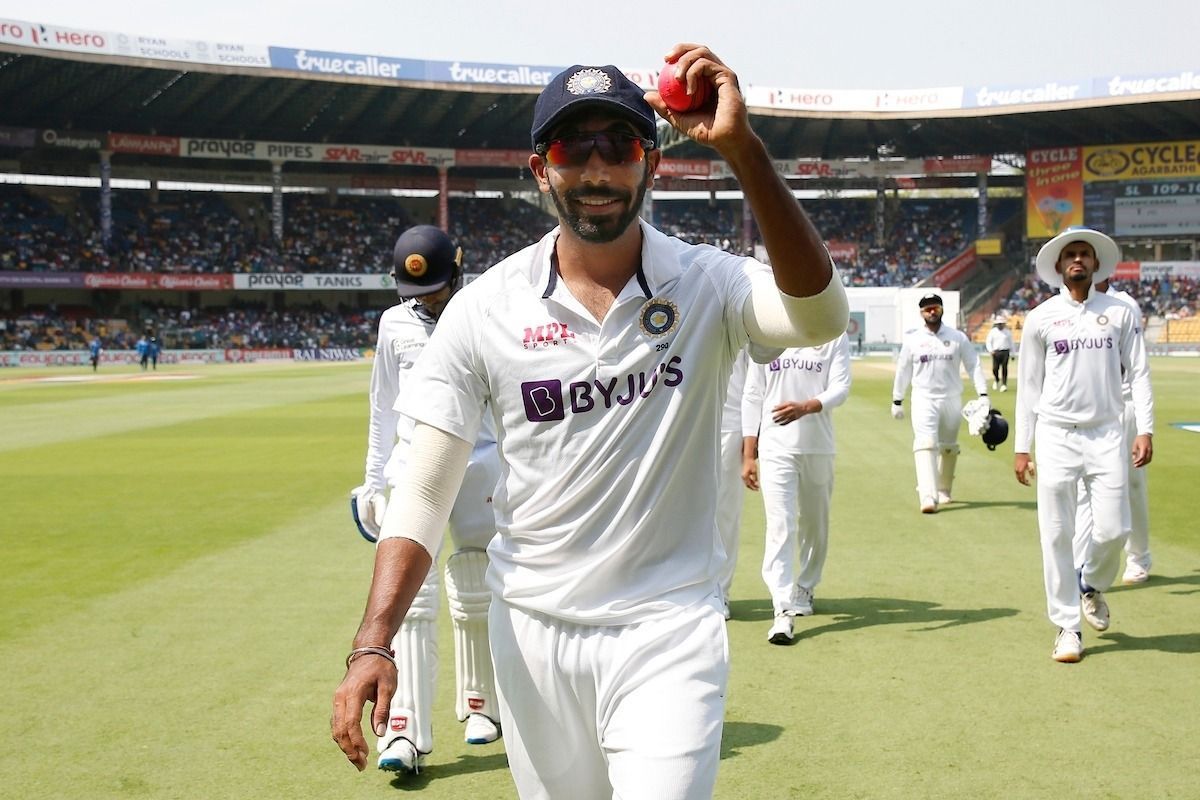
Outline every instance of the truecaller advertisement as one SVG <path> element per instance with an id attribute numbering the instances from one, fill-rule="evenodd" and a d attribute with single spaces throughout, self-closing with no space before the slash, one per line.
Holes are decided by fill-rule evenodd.
<path id="1" fill-rule="evenodd" d="M 318 50 L 285 48 L 270 46 L 269 51 L 272 68 L 309 73 L 398 80 L 425 80 L 426 65 L 424 61 L 369 55 L 351 54 Z"/>

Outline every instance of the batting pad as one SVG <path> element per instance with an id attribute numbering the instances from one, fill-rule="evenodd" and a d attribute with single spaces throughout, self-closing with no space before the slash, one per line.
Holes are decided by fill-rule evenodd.
<path id="1" fill-rule="evenodd" d="M 394 739 L 401 737 L 409 739 L 420 753 L 429 753 L 433 748 L 432 727 L 432 711 L 438 665 L 438 650 L 436 620 L 439 602 L 439 575 L 437 569 L 431 569 L 413 601 L 403 623 L 392 641 L 397 669 L 397 688 L 389 709 L 388 729 L 377 743 L 381 751 Z"/>
<path id="2" fill-rule="evenodd" d="M 380 752 L 393 740 L 401 737 L 409 739 L 420 753 L 428 754 L 433 748 L 432 723 L 432 709 L 438 663 L 438 654 L 435 624 L 429 620 L 406 620 L 392 641 L 397 667 L 397 689 L 390 706 L 387 732 L 377 741 Z"/>
<path id="3" fill-rule="evenodd" d="M 446 589 L 455 638 L 456 687 L 456 713 L 460 722 L 473 713 L 480 713 L 495 721 L 500 720 L 495 691 L 495 680 L 488 639 L 487 623 L 491 594 L 484 581 L 488 560 L 486 553 L 478 549 L 463 549 L 448 557 L 446 568 Z"/>
<path id="4" fill-rule="evenodd" d="M 937 482 L 938 490 L 947 494 L 951 494 L 959 452 L 959 447 L 955 446 L 941 448 L 938 460 L 938 477 Z"/>
<path id="5" fill-rule="evenodd" d="M 938 480 L 937 447 L 936 443 L 933 439 L 922 437 L 914 440 L 914 457 L 917 481 L 917 492 L 922 498 L 936 497 Z"/>

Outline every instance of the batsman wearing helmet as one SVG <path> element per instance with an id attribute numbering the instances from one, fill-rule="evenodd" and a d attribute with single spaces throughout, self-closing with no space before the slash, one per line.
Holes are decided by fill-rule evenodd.
<path id="1" fill-rule="evenodd" d="M 403 301 L 381 314 L 370 386 L 370 419 L 364 483 L 352 491 L 351 511 L 363 537 L 376 542 L 387 510 L 386 491 L 396 486 L 411 444 L 412 420 L 395 410 L 397 399 L 449 299 L 462 283 L 462 252 L 441 229 L 428 225 L 410 228 L 399 237 L 394 252 L 396 290 Z M 454 550 L 445 563 L 446 587 L 454 629 L 456 665 L 456 709 L 459 721 L 466 721 L 465 741 L 476 745 L 491 742 L 500 737 L 492 664 L 487 641 L 487 617 L 491 594 L 483 583 L 488 559 L 485 550 L 496 529 L 490 501 L 499 473 L 494 435 L 486 425 L 474 445 L 465 478 L 448 520 Z M 391 703 L 386 731 L 378 740 L 380 770 L 418 772 L 433 745 L 431 713 L 438 659 L 436 621 L 439 604 L 439 575 L 435 560 L 391 646 L 397 668 L 397 687 Z"/>
<path id="2" fill-rule="evenodd" d="M 987 398 L 987 383 L 976 351 L 970 340 L 959 330 L 943 323 L 943 300 L 937 293 L 920 297 L 919 306 L 924 325 L 906 332 L 899 355 L 893 389 L 892 417 L 903 420 L 903 399 L 911 383 L 913 388 L 911 413 L 914 438 L 913 448 L 921 513 L 935 513 L 939 506 L 950 503 L 956 464 L 960 449 L 958 442 L 962 407 L 962 384 L 960 366 L 970 375 L 979 398 Z"/>

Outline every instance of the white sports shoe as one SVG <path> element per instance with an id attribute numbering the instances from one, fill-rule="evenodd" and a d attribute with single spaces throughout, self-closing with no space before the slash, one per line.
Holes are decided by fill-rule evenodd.
<path id="1" fill-rule="evenodd" d="M 940 491 L 938 493 L 937 501 L 938 505 L 946 505 L 952 503 L 952 497 L 948 492 Z"/>
<path id="2" fill-rule="evenodd" d="M 921 497 L 920 508 L 921 513 L 928 514 L 936 513 L 938 509 L 937 500 L 933 497 L 929 496 Z"/>
<path id="3" fill-rule="evenodd" d="M 1060 629 L 1056 637 L 1054 648 L 1052 652 L 1052 659 L 1062 663 L 1075 663 L 1080 661 L 1082 653 L 1081 633 Z"/>
<path id="4" fill-rule="evenodd" d="M 1142 583 L 1147 581 L 1149 577 L 1149 573 L 1148 569 L 1133 561 L 1129 561 L 1123 574 L 1122 582 L 1127 585 Z"/>
<path id="5" fill-rule="evenodd" d="M 380 753 L 378 761 L 378 768 L 387 771 L 418 774 L 425 764 L 425 756 L 418 753 L 416 747 L 410 740 L 403 738 L 398 738 L 389 743 Z"/>
<path id="6" fill-rule="evenodd" d="M 500 727 L 497 723 L 485 715 L 477 713 L 472 713 L 467 717 L 465 729 L 465 741 L 469 744 L 487 744 L 498 740 L 501 735 Z"/>
<path id="7" fill-rule="evenodd" d="M 992 389 L 997 391 L 1000 387 L 1000 386 L 999 382 L 994 380 L 992 385 Z"/>
<path id="8" fill-rule="evenodd" d="M 1002 384 L 1000 387 L 1000 391 L 1003 393 L 1008 391 L 1008 389 L 1007 384 Z"/>
<path id="9" fill-rule="evenodd" d="M 1110 622 L 1110 612 L 1102 592 L 1094 590 L 1086 593 L 1081 593 L 1081 606 L 1082 614 L 1090 626 L 1099 631 L 1104 631 L 1108 629 Z"/>
<path id="10" fill-rule="evenodd" d="M 786 614 L 779 614 L 775 616 L 774 621 L 768 633 L 768 641 L 773 644 L 780 645 L 786 645 L 791 643 L 793 639 L 792 617 Z"/>
<path id="11" fill-rule="evenodd" d="M 813 593 L 811 589 L 796 585 L 793 589 L 791 601 L 792 607 L 791 613 L 795 616 L 809 616 L 814 613 L 813 604 Z"/>

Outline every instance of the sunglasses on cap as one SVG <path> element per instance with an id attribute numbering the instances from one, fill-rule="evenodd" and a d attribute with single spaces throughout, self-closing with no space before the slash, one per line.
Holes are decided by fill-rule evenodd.
<path id="1" fill-rule="evenodd" d="M 612 131 L 595 132 L 574 134 L 556 138 L 536 145 L 535 152 L 555 167 L 580 167 L 586 163 L 595 149 L 606 164 L 614 166 L 644 161 L 646 151 L 654 148 L 653 140 L 628 133 Z"/>

